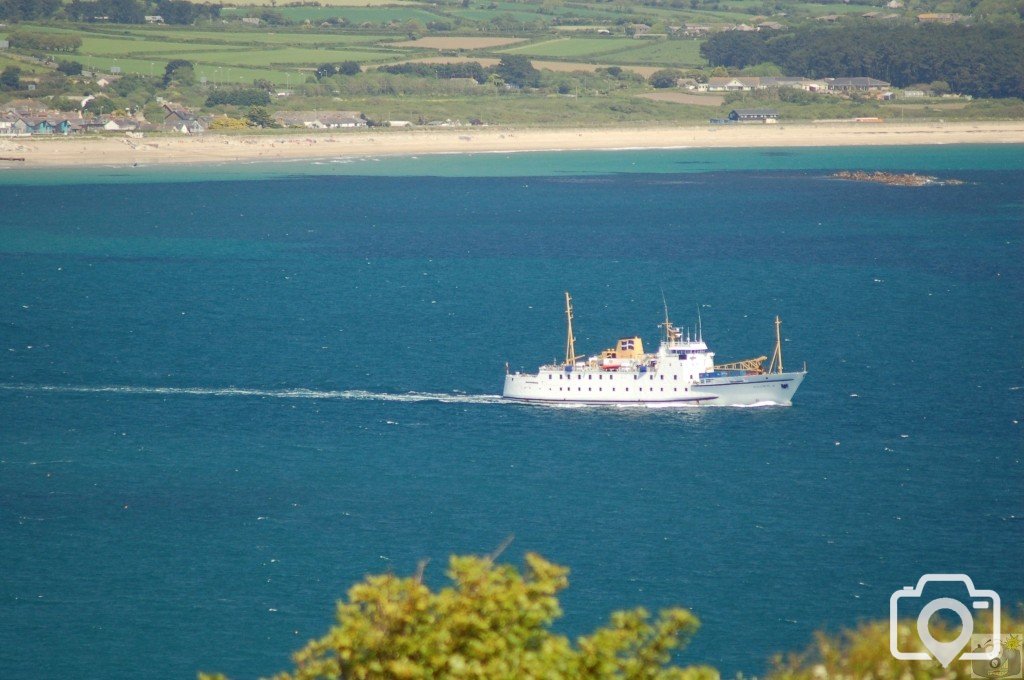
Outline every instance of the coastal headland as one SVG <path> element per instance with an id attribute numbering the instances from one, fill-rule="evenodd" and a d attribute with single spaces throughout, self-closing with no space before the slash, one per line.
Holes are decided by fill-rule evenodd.
<path id="1" fill-rule="evenodd" d="M 691 148 L 798 147 L 1024 143 L 1024 121 L 991 122 L 990 121 L 942 123 L 850 123 L 763 125 L 706 125 L 686 127 L 637 127 L 562 129 L 498 127 L 480 127 L 413 129 L 376 128 L 368 130 L 245 135 L 208 133 L 194 136 L 149 136 L 142 138 L 115 136 L 77 137 L 0 137 L 0 168 L 116 166 L 240 162 L 447 153 L 506 153 L 532 151 Z"/>

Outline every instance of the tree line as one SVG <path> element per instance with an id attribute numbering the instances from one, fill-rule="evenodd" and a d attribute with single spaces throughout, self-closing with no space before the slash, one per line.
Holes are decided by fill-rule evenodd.
<path id="1" fill-rule="evenodd" d="M 438 79 L 471 78 L 482 84 L 487 82 L 493 74 L 503 83 L 517 87 L 539 87 L 541 83 L 541 72 L 534 67 L 529 57 L 521 55 L 504 55 L 497 65 L 485 69 L 479 62 L 451 63 L 407 63 L 377 67 L 378 71 L 394 74 L 411 75 Z"/>
<path id="2" fill-rule="evenodd" d="M 221 5 L 209 3 L 194 3 L 187 0 L 160 0 L 148 3 L 135 0 L 73 0 L 63 9 L 68 19 L 85 22 L 106 21 L 113 23 L 134 24 L 144 23 L 146 15 L 159 15 L 166 24 L 189 25 L 202 18 L 216 18 L 220 16 Z M 3 0 L 10 2 L 23 0 Z"/>
<path id="3" fill-rule="evenodd" d="M 485 68 L 478 62 L 450 63 L 424 63 L 409 62 L 405 63 L 377 67 L 379 71 L 394 74 L 400 74 L 441 79 L 466 78 L 471 78 L 480 84 L 487 82 L 488 74 Z"/>
<path id="4" fill-rule="evenodd" d="M 981 97 L 1024 97 L 1024 27 L 985 25 L 901 25 L 883 26 L 863 22 L 834 27 L 803 27 L 785 33 L 729 31 L 712 35 L 701 47 L 701 54 L 711 65 L 741 68 L 768 62 L 778 65 L 786 75 L 814 78 L 867 76 L 887 81 L 898 87 L 944 80 L 956 92 Z"/>
<path id="5" fill-rule="evenodd" d="M 54 15 L 61 7 L 61 0 L 0 0 L 0 20 L 11 21 L 27 21 L 48 18 Z"/>
<path id="6" fill-rule="evenodd" d="M 0 0 L 0 20 L 13 22 L 46 19 L 61 17 L 76 21 L 107 21 L 112 23 L 143 24 L 147 15 L 160 15 L 165 23 L 186 25 L 202 18 L 216 18 L 220 16 L 221 5 L 207 2 L 199 3 L 188 0 L 73 0 L 65 6 L 61 0 Z"/>
<path id="7" fill-rule="evenodd" d="M 340 74 L 348 76 L 357 75 L 362 72 L 361 67 L 358 62 L 352 61 L 344 61 L 337 65 L 329 63 L 320 64 L 315 71 L 318 80 L 335 75 Z"/>
<path id="8" fill-rule="evenodd" d="M 22 49 L 55 52 L 72 52 L 78 49 L 82 43 L 81 38 L 74 35 L 34 32 L 19 30 L 9 34 L 8 39 L 11 46 Z"/>

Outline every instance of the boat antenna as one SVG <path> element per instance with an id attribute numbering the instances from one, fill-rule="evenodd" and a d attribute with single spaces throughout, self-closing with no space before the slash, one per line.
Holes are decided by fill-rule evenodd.
<path id="1" fill-rule="evenodd" d="M 780 317 L 776 314 L 775 321 L 776 342 L 769 368 L 768 373 L 777 373 L 781 374 L 783 370 L 780 329 L 781 323 Z"/>
<path id="2" fill-rule="evenodd" d="M 574 337 L 572 325 L 572 318 L 573 320 L 571 301 L 571 297 L 568 291 L 565 291 L 567 326 L 567 335 L 566 350 L 565 365 L 569 365 L 575 362 L 576 357 L 574 347 Z"/>
<path id="3" fill-rule="evenodd" d="M 700 305 L 698 305 L 697 310 L 698 323 L 697 328 L 697 341 L 700 342 L 702 341 L 702 322 L 701 318 Z"/>

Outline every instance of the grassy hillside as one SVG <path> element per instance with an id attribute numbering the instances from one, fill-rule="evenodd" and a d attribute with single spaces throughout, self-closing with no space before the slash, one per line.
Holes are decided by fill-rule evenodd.
<path id="1" fill-rule="evenodd" d="M 69 53 L 14 47 L 0 55 L 0 69 L 18 67 L 35 89 L 0 92 L 0 101 L 29 95 L 53 103 L 95 92 L 95 78 L 102 74 L 137 75 L 143 80 L 99 95 L 116 109 L 154 107 L 157 96 L 202 109 L 212 89 L 259 86 L 271 91 L 273 108 L 365 110 L 370 118 L 427 121 L 452 119 L 539 124 L 692 122 L 725 116 L 734 105 L 780 108 L 784 120 L 861 116 L 929 118 L 1021 117 L 1021 102 L 919 101 L 913 104 L 824 96 L 783 100 L 768 94 L 724 95 L 653 89 L 645 79 L 663 68 L 701 79 L 731 73 L 723 68 L 712 69 L 701 55 L 705 30 L 718 34 L 741 23 L 751 27 L 768 20 L 783 24 L 783 32 L 824 24 L 813 19 L 826 14 L 855 16 L 880 9 L 903 16 L 895 20 L 910 25 L 917 10 L 959 8 L 953 0 L 929 5 L 913 0 L 902 10 L 885 10 L 882 0 L 867 4 L 785 2 L 769 4 L 759 0 L 671 0 L 664 2 L 575 2 L 564 0 L 459 0 L 431 3 L 378 0 L 324 0 L 304 6 L 267 0 L 243 0 L 187 26 L 67 22 L 58 14 L 48 21 L 12 22 L 0 30 L 0 39 L 21 32 L 79 38 L 82 44 Z M 394 75 L 375 72 L 379 66 L 413 62 L 478 63 L 494 72 L 503 58 L 526 58 L 542 71 L 540 86 L 518 91 L 499 77 L 478 85 L 465 78 L 453 83 L 428 73 Z M 167 62 L 184 59 L 192 64 L 189 77 L 169 84 L 162 82 Z M 317 78 L 318 66 L 357 62 L 363 73 Z M 93 74 L 91 79 L 54 73 L 58 61 L 75 61 Z M 219 105 L 211 113 L 244 116 L 244 108 Z M 983 0 L 979 8 L 1001 7 L 1012 0 Z M 695 36 L 684 30 L 698 24 Z"/>

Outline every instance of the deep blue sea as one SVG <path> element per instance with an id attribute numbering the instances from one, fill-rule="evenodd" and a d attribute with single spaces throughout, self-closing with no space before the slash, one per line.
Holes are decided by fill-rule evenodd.
<path id="1" fill-rule="evenodd" d="M 764 673 L 772 653 L 803 650 L 816 629 L 833 630 L 888 616 L 889 595 L 927 572 L 963 572 L 1013 605 L 1024 598 L 1024 151 L 1020 146 L 921 148 L 638 151 L 423 157 L 202 168 L 0 171 L 0 678 L 192 678 L 200 668 L 249 679 L 289 667 L 289 653 L 328 629 L 336 600 L 363 575 L 388 571 L 409 575 L 427 557 L 430 584 L 441 587 L 448 554 L 489 552 L 515 534 L 502 558 L 517 564 L 531 550 L 573 569 L 558 630 L 576 636 L 603 624 L 613 610 L 632 607 L 690 607 L 704 623 L 680 661 L 713 664 L 727 675 Z M 791 407 L 662 410 L 534 407 L 498 402 L 505 364 L 529 370 L 564 353 L 564 290 L 574 295 L 577 350 L 593 353 L 632 333 L 656 347 L 663 292 L 677 324 L 694 326 L 699 308 L 705 338 L 722 361 L 771 353 L 774 315 L 782 316 L 785 365 L 810 371 Z M 834 180 L 828 174 L 847 169 L 915 171 L 964 180 L 964 185 L 905 188 Z"/>

